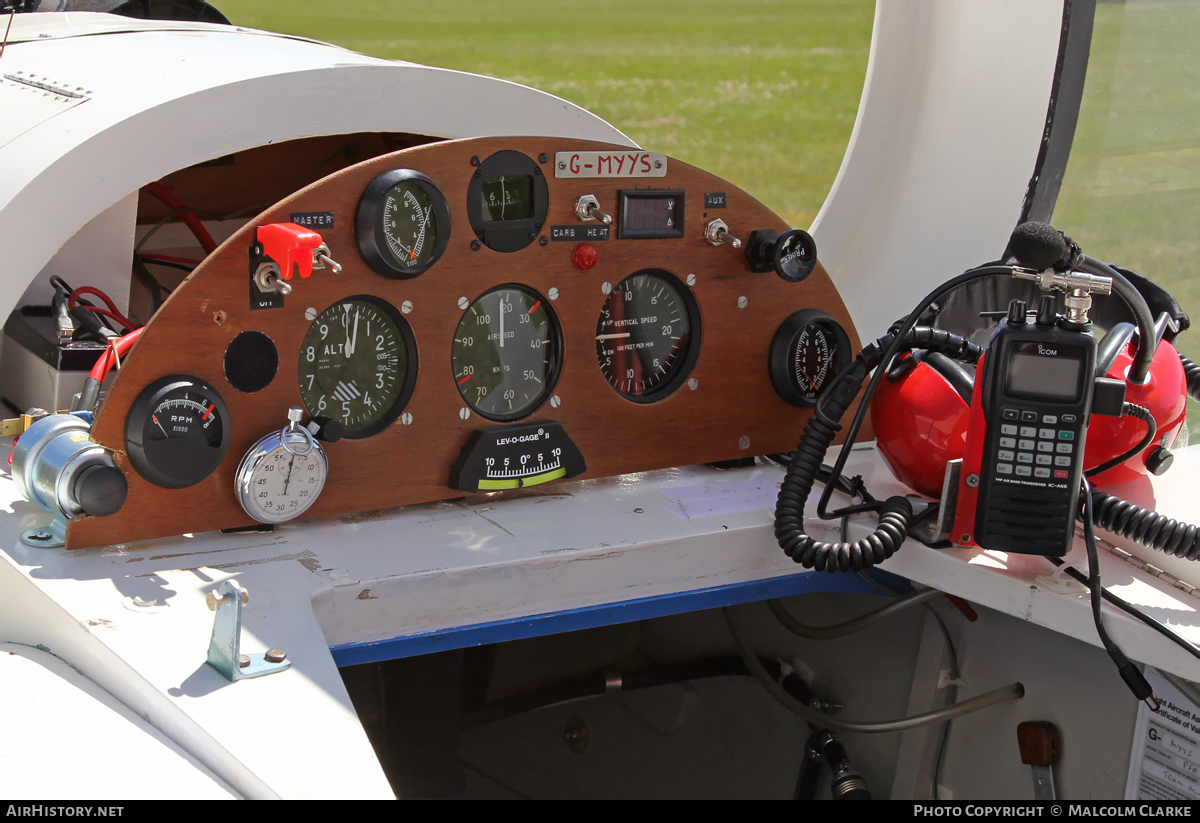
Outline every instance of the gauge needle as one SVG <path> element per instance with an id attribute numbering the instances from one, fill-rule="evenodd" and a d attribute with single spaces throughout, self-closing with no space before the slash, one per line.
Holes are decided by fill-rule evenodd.
<path id="1" fill-rule="evenodd" d="M 350 340 L 349 349 L 347 356 L 348 357 L 352 356 L 356 348 L 357 330 L 360 312 L 356 308 L 354 323 L 353 335 Z"/>
<path id="2" fill-rule="evenodd" d="M 500 347 L 504 347 L 504 304 L 502 300 L 499 305 L 500 317 Z"/>
<path id="3" fill-rule="evenodd" d="M 285 496 L 287 495 L 287 491 L 294 465 L 295 459 L 295 455 L 293 455 L 291 460 L 289 463 L 289 469 L 285 480 L 285 484 L 283 494 Z"/>
<path id="4" fill-rule="evenodd" d="M 595 339 L 600 340 L 613 339 L 626 338 L 630 337 L 632 333 L 628 332 L 623 333 L 618 333 L 601 335 L 597 335 Z"/>
<path id="5" fill-rule="evenodd" d="M 158 420 L 155 414 L 151 416 L 153 420 L 163 433 L 165 438 L 169 436 Z"/>

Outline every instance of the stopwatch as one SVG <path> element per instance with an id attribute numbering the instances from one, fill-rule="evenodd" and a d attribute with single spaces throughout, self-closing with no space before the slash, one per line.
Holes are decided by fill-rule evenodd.
<path id="1" fill-rule="evenodd" d="M 266 523 L 280 523 L 296 518 L 312 506 L 322 491 L 328 472 L 328 461 L 323 448 L 308 430 L 298 425 L 304 414 L 302 407 L 294 406 L 288 410 L 288 426 L 265 436 L 252 446 L 242 459 L 237 472 L 235 493 L 242 507 L 251 518 Z"/>

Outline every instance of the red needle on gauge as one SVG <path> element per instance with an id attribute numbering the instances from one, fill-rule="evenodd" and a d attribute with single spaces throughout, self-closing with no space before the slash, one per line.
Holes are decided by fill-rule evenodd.
<path id="1" fill-rule="evenodd" d="M 165 437 L 169 437 L 159 421 L 156 416 L 152 414 L 152 420 L 158 425 L 160 429 L 163 433 Z"/>

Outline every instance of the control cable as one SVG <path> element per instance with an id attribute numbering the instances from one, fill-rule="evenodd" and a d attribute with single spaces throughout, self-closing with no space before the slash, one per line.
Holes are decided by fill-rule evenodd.
<path id="1" fill-rule="evenodd" d="M 1137 699 L 1144 702 L 1151 710 L 1157 710 L 1159 706 L 1154 697 L 1152 688 L 1141 673 L 1109 636 L 1103 623 L 1102 610 L 1102 588 L 1093 516 L 1093 502 L 1088 482 L 1086 478 L 1081 480 L 1083 487 L 1084 529 L 1089 569 L 1088 583 L 1091 595 L 1091 603 L 1094 622 L 1101 641 L 1117 668 L 1120 675 Z"/>
<path id="2" fill-rule="evenodd" d="M 826 640 L 844 637 L 865 629 L 909 608 L 926 603 L 942 595 L 941 590 L 927 589 L 903 596 L 877 609 L 844 622 L 827 626 L 811 626 L 800 623 L 787 609 L 781 600 L 773 599 L 766 602 L 772 613 L 780 624 L 790 632 L 800 637 L 811 640 Z"/>
<path id="3" fill-rule="evenodd" d="M 1005 701 L 1022 698 L 1025 693 L 1024 685 L 1018 682 L 945 707 L 909 717 L 879 721 L 856 721 L 834 718 L 796 700 L 770 676 L 754 652 L 733 609 L 725 607 L 723 612 L 738 651 L 750 672 L 782 706 L 806 721 L 820 727 L 849 732 L 868 733 L 899 732 L 934 724 L 970 713 Z"/>
<path id="4" fill-rule="evenodd" d="M 1092 478 L 1122 463 L 1145 450 L 1154 439 L 1157 433 L 1157 424 L 1149 409 L 1126 401 L 1122 408 L 1122 416 L 1130 416 L 1143 420 L 1147 425 L 1147 430 L 1141 441 L 1134 447 L 1119 455 L 1084 472 L 1085 477 Z"/>

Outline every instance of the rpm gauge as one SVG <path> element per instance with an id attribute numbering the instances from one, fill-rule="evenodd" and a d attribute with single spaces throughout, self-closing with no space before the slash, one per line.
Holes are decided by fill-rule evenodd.
<path id="1" fill-rule="evenodd" d="M 126 452 L 131 463 L 141 476 L 158 486 L 171 489 L 185 488 L 203 480 L 219 466 L 227 451 L 230 437 L 229 415 L 220 394 L 208 383 L 192 376 L 179 374 L 167 376 L 154 381 L 143 390 L 130 408 L 125 427 Z"/>
<path id="2" fill-rule="evenodd" d="M 417 372 L 417 356 L 415 340 L 407 323 L 395 308 L 381 299 L 366 294 L 342 299 L 328 308 L 313 321 L 301 345 L 298 368 L 300 394 L 310 414 L 340 421 L 346 438 L 363 438 L 383 430 L 399 415 L 412 392 Z"/>
<path id="3" fill-rule="evenodd" d="M 595 343 L 599 366 L 606 380 L 620 395 L 634 402 L 649 403 L 665 398 L 682 384 L 695 361 L 698 352 L 699 318 L 697 307 L 689 289 L 673 276 L 661 270 L 645 270 L 626 278 L 609 293 L 597 322 Z"/>
<path id="4" fill-rule="evenodd" d="M 402 279 L 414 277 L 432 266 L 445 250 L 449 239 L 451 226 L 450 214 L 445 198 L 429 178 L 413 170 L 399 169 L 384 173 L 367 186 L 358 204 L 355 221 L 356 237 L 360 252 L 369 266 L 378 273 L 388 277 Z"/>
<path id="5" fill-rule="evenodd" d="M 487 291 L 468 307 L 456 330 L 452 350 L 452 370 L 459 392 L 470 408 L 486 418 L 497 421 L 510 421 L 526 416 L 540 406 L 557 380 L 561 358 L 561 334 L 557 320 L 547 301 L 531 289 L 518 285 L 503 285 Z"/>
<path id="6" fill-rule="evenodd" d="M 811 406 L 838 373 L 848 364 L 851 355 L 849 338 L 843 328 L 827 313 L 814 309 L 796 311 L 781 324 L 772 341 L 769 357 L 769 369 L 772 382 L 778 394 L 787 402 L 796 406 Z"/>

